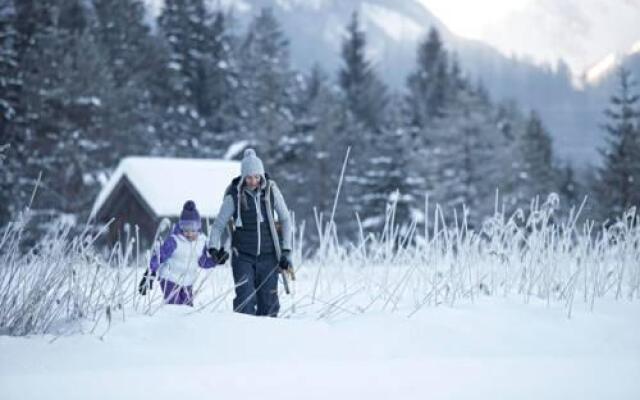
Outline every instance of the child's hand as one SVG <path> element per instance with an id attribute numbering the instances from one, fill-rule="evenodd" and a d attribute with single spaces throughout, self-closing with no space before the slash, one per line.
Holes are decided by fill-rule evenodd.
<path id="1" fill-rule="evenodd" d="M 147 291 L 147 290 L 151 290 L 153 287 L 153 281 L 155 277 L 155 272 L 151 272 L 151 274 L 149 269 L 147 269 L 144 274 L 139 284 L 138 290 L 141 296 L 142 295 L 146 295 Z"/>

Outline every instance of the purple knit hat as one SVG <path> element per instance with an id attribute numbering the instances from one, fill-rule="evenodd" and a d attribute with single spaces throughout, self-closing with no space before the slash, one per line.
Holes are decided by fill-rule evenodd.
<path id="1" fill-rule="evenodd" d="M 179 221 L 179 225 L 180 229 L 184 230 L 193 231 L 199 231 L 201 228 L 201 218 L 195 204 L 191 199 L 185 202 L 182 210 Z"/>

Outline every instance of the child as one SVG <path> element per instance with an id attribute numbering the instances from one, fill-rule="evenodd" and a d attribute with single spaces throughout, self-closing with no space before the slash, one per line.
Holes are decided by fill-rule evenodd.
<path id="1" fill-rule="evenodd" d="M 198 275 L 198 267 L 205 268 L 212 268 L 216 265 L 213 259 L 207 253 L 206 244 L 207 238 L 201 231 L 201 219 L 194 202 L 190 200 L 185 203 L 178 223 L 169 237 L 162 243 L 159 253 L 152 256 L 149 269 L 145 273 L 139 285 L 139 291 L 141 295 L 145 295 L 147 290 L 152 288 L 153 278 L 157 276 L 164 295 L 165 304 L 173 304 L 193 306 L 193 287 Z"/>

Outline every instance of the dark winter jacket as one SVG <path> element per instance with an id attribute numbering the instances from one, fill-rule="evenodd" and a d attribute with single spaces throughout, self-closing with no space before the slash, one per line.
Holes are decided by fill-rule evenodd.
<path id="1" fill-rule="evenodd" d="M 255 256 L 262 254 L 275 253 L 276 258 L 280 258 L 281 249 L 291 250 L 291 224 L 289 212 L 283 197 L 276 183 L 267 175 L 258 189 L 254 191 L 245 187 L 240 177 L 235 178 L 226 190 L 222 205 L 213 224 L 209 240 L 209 247 L 220 248 L 220 239 L 229 222 L 232 221 L 232 245 L 235 250 L 242 253 Z M 282 233 L 281 238 L 276 227 L 275 214 L 277 214 Z"/>

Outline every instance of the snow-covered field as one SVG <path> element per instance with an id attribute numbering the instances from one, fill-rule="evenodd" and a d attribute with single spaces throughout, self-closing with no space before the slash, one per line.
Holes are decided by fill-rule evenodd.
<path id="1" fill-rule="evenodd" d="M 174 306 L 163 307 L 153 316 L 136 315 L 115 324 L 101 341 L 97 335 L 0 337 L 0 398 L 4 400 L 51 399 L 252 399 L 355 399 L 638 399 L 640 393 L 640 303 L 602 301 L 593 312 L 577 307 L 569 320 L 563 309 L 536 301 L 526 305 L 519 299 L 483 298 L 471 304 L 423 309 L 410 318 L 393 313 L 371 313 L 328 321 L 310 318 L 272 319 L 247 317 L 227 312 L 198 312 Z"/>
<path id="2" fill-rule="evenodd" d="M 427 231 L 414 224 L 401 228 L 393 224 L 393 212 L 386 215 L 387 226 L 380 235 L 362 235 L 358 243 L 339 242 L 334 225 L 318 220 L 319 246 L 313 254 L 305 254 L 301 231 L 297 232 L 294 259 L 297 275 L 291 296 L 282 295 L 281 319 L 253 318 L 232 313 L 233 283 L 228 264 L 200 274 L 194 308 L 163 306 L 158 288 L 143 298 L 135 290 L 149 256 L 132 241 L 127 249 L 116 248 L 106 256 L 94 248 L 92 234 L 73 237 L 63 228 L 56 230 L 31 253 L 19 253 L 20 223 L 8 228 L 0 238 L 0 399 L 257 398 L 488 399 L 640 399 L 640 225 L 634 209 L 605 229 L 590 224 L 576 225 L 576 212 L 556 224 L 552 223 L 554 206 L 552 201 L 509 217 L 497 212 L 477 233 L 466 228 L 463 217 L 458 225 L 445 227 L 437 209 Z"/>

